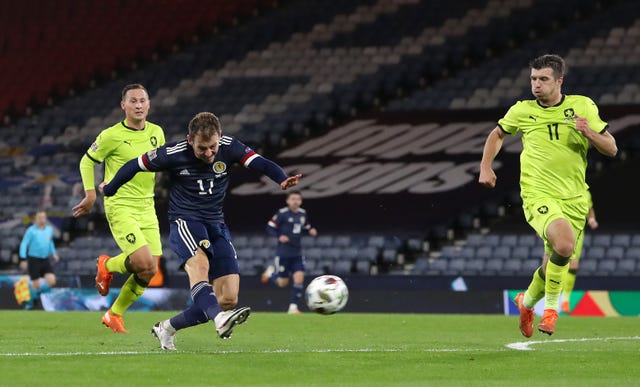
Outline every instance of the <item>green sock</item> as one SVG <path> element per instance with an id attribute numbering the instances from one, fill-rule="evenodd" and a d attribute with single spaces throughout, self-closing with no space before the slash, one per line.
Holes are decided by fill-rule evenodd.
<path id="1" fill-rule="evenodd" d="M 563 300 L 568 301 L 570 301 L 572 291 L 574 287 L 576 279 L 576 274 L 577 274 L 575 270 L 569 269 L 567 273 L 565 275 L 562 285 L 562 290 L 564 294 L 563 299 Z"/>
<path id="2" fill-rule="evenodd" d="M 569 268 L 569 264 L 567 263 L 562 266 L 555 264 L 551 258 L 547 263 L 546 270 L 545 293 L 545 305 L 544 309 L 550 309 L 557 310 L 561 291 L 562 291 L 562 285 L 563 279 Z"/>
<path id="3" fill-rule="evenodd" d="M 143 293 L 147 287 L 148 284 L 144 284 L 144 281 L 140 280 L 135 274 L 131 274 L 122 287 L 119 295 L 111 307 L 111 311 L 113 314 L 122 315 Z"/>
<path id="4" fill-rule="evenodd" d="M 534 271 L 532 280 L 530 284 L 525 293 L 525 297 L 523 302 L 526 308 L 533 308 L 538 301 L 544 297 L 545 291 L 545 279 L 542 273 L 542 268 L 540 267 Z"/>
<path id="5" fill-rule="evenodd" d="M 108 271 L 113 273 L 114 272 L 125 274 L 131 273 L 127 269 L 125 263 L 127 257 L 129 256 L 124 253 L 120 254 L 110 258 L 106 261 L 105 265 Z"/>

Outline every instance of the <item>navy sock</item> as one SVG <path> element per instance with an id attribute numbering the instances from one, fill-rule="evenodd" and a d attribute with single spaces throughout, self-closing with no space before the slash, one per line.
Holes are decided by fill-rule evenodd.
<path id="1" fill-rule="evenodd" d="M 178 315 L 177 315 L 170 319 L 170 324 L 174 329 L 178 330 L 201 324 L 207 322 L 208 320 L 205 314 L 199 307 L 193 304 L 191 306 Z"/>
<path id="2" fill-rule="evenodd" d="M 290 297 L 290 303 L 298 305 L 302 297 L 303 291 L 303 284 L 296 284 L 294 283 L 291 290 Z"/>
<path id="3" fill-rule="evenodd" d="M 191 294 L 195 305 L 204 313 L 207 319 L 212 320 L 215 318 L 218 313 L 222 311 L 219 305 L 211 285 L 203 281 L 194 285 L 191 290 Z"/>

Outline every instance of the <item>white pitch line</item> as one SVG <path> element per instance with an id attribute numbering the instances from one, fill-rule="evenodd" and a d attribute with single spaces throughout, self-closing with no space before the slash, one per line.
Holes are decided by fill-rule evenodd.
<path id="1" fill-rule="evenodd" d="M 159 350 L 153 351 L 111 351 L 89 352 L 46 352 L 40 353 L 34 352 L 12 353 L 0 353 L 0 357 L 45 357 L 68 356 L 89 356 L 94 355 L 98 356 L 143 355 L 159 355 L 167 353 L 190 354 L 216 355 L 237 354 L 271 354 L 294 353 L 377 353 L 400 352 L 423 352 L 428 353 L 467 352 L 480 352 L 487 351 L 482 349 L 460 348 L 422 349 L 414 350 L 416 349 L 374 349 L 365 348 L 361 349 L 326 349 L 296 350 L 284 349 L 251 351 L 249 350 L 224 350 L 208 352 L 180 351 L 163 351 Z"/>
<path id="2" fill-rule="evenodd" d="M 621 340 L 640 340 L 640 336 L 631 336 L 627 337 L 613 337 L 591 338 L 560 339 L 548 340 L 531 341 L 510 343 L 505 345 L 509 349 L 525 351 L 530 351 L 535 350 L 529 346 L 540 344 L 556 343 L 579 342 L 598 341 Z"/>

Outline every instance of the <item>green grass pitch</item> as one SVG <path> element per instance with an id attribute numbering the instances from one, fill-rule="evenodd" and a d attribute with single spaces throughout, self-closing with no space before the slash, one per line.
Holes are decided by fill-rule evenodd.
<path id="1" fill-rule="evenodd" d="M 100 314 L 95 312 L 0 311 L 0 386 L 213 386 L 291 385 L 310 386 L 452 386 L 487 385 L 619 386 L 640 385 L 640 321 L 634 317 L 606 318 L 560 317 L 555 335 L 550 337 L 537 333 L 529 341 L 520 335 L 516 317 L 496 315 L 366 314 L 341 313 L 327 317 L 314 314 L 290 315 L 279 313 L 254 312 L 245 324 L 235 328 L 233 337 L 228 340 L 218 339 L 211 323 L 179 332 L 176 340 L 177 352 L 160 351 L 157 340 L 150 335 L 151 324 L 173 315 L 169 312 L 128 312 L 125 317 L 129 335 L 114 334 L 100 324 Z"/>

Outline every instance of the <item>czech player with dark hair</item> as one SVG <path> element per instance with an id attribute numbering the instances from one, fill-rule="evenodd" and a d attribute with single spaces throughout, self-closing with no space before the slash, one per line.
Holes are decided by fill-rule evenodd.
<path id="1" fill-rule="evenodd" d="M 234 137 L 223 136 L 219 120 L 213 113 L 200 112 L 190 121 L 187 139 L 170 143 L 127 162 L 109 182 L 105 182 L 100 186 L 105 196 L 114 195 L 121 186 L 140 172 L 151 172 L 166 171 L 170 174 L 169 199 L 170 245 L 181 261 L 181 266 L 188 274 L 193 304 L 181 313 L 169 319 L 156 323 L 151 331 L 159 339 L 162 349 L 175 350 L 174 339 L 177 331 L 212 320 L 221 339 L 230 337 L 234 326 L 243 323 L 250 314 L 250 307 L 237 307 L 240 280 L 236 253 L 231 241 L 231 235 L 224 221 L 223 204 L 229 182 L 231 167 L 235 164 L 241 164 L 270 178 L 284 190 L 297 184 L 301 175 L 288 176 L 279 165 L 263 157 Z"/>
<path id="2" fill-rule="evenodd" d="M 597 106 L 590 98 L 580 95 L 564 95 L 561 90 L 566 70 L 564 59 L 558 55 L 548 54 L 533 59 L 530 63 L 530 79 L 531 91 L 536 99 L 519 101 L 512 106 L 487 137 L 480 166 L 479 183 L 489 188 L 495 187 L 497 178 L 491 164 L 502 147 L 505 136 L 521 132 L 523 148 L 520 158 L 520 189 L 526 221 L 544 241 L 545 252 L 550 258 L 534 272 L 532 280 L 526 292 L 517 295 L 515 301 L 520 311 L 520 331 L 526 338 L 533 335 L 534 312 L 533 307 L 540 299 L 545 298 L 544 314 L 537 327 L 540 332 L 550 335 L 555 332 L 560 294 L 563 282 L 574 254 L 579 237 L 583 231 L 589 209 L 588 196 L 588 186 L 585 180 L 587 163 L 587 152 L 590 146 L 602 154 L 613 158 L 618 151 L 615 139 L 608 131 L 608 124 L 600 118 Z"/>

